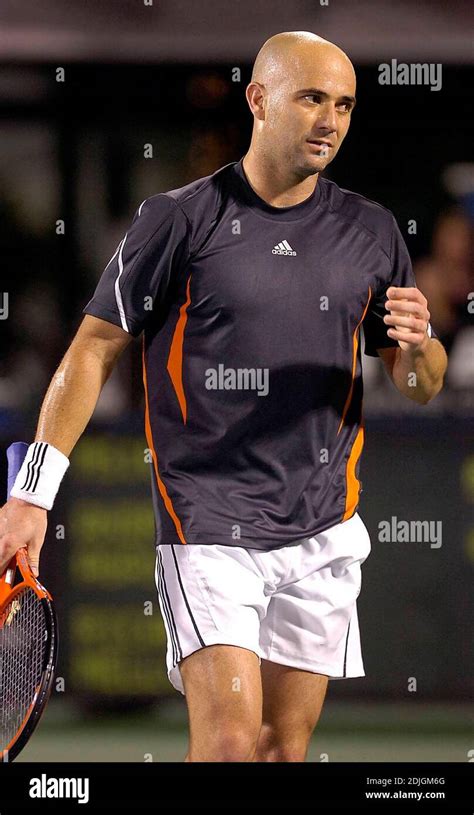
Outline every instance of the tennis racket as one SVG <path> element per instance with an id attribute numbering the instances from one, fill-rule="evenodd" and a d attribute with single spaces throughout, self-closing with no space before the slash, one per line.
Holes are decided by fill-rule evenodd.
<path id="1" fill-rule="evenodd" d="M 28 563 L 26 547 L 18 550 L 5 571 L 0 577 L 0 758 L 2 762 L 12 762 L 27 743 L 36 727 L 50 695 L 57 660 L 58 640 L 56 616 L 51 596 L 34 575 Z M 28 448 L 27 444 L 20 442 L 11 445 L 7 450 L 8 466 L 8 496 Z"/>

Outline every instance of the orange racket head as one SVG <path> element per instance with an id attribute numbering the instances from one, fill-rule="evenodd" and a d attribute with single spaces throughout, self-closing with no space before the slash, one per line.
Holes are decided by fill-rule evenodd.
<path id="1" fill-rule="evenodd" d="M 20 548 L 16 553 L 8 565 L 5 571 L 0 578 L 0 611 L 4 602 L 11 594 L 14 586 L 16 591 L 25 586 L 30 586 L 40 599 L 45 598 L 52 600 L 51 594 L 47 590 L 33 573 L 28 561 L 28 554 L 26 548 Z"/>
<path id="2" fill-rule="evenodd" d="M 0 667 L 1 681 L 0 712 L 0 761 L 13 761 L 27 743 L 37 724 L 46 705 L 51 690 L 57 659 L 58 638 L 56 617 L 51 596 L 34 575 L 29 565 L 27 549 L 21 548 L 16 553 L 0 578 Z M 27 447 L 24 443 L 16 443 L 8 449 L 9 494 L 12 482 L 22 463 Z"/>
<path id="3" fill-rule="evenodd" d="M 56 616 L 51 596 L 32 573 L 28 563 L 26 550 L 19 550 L 2 577 L 0 583 L 0 666 L 2 678 L 2 692 L 0 700 L 0 758 L 2 762 L 13 761 L 29 740 L 44 710 L 51 691 L 57 659 L 58 640 Z"/>

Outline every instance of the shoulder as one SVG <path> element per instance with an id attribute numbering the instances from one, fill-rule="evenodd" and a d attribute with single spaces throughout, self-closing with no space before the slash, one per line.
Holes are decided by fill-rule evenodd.
<path id="1" fill-rule="evenodd" d="M 231 169 L 236 162 L 232 162 L 220 168 L 210 175 L 197 179 L 186 185 L 169 191 L 165 194 L 179 206 L 184 210 L 190 213 L 194 208 L 198 208 L 203 202 L 208 203 L 214 201 L 218 201 L 225 192 Z"/>
<path id="2" fill-rule="evenodd" d="M 196 180 L 184 186 L 154 195 L 148 198 L 141 204 L 136 213 L 135 218 L 145 214 L 150 222 L 158 223 L 164 220 L 173 219 L 181 222 L 188 232 L 193 243 L 199 242 L 200 237 L 214 221 L 225 200 L 228 187 L 229 174 L 235 161 L 218 169 L 214 173 Z"/>
<path id="3" fill-rule="evenodd" d="M 335 216 L 345 220 L 376 238 L 386 253 L 389 254 L 393 238 L 394 231 L 397 227 L 396 220 L 392 212 L 384 206 L 358 193 L 340 187 L 334 182 L 324 178 L 320 179 L 327 206 Z"/>

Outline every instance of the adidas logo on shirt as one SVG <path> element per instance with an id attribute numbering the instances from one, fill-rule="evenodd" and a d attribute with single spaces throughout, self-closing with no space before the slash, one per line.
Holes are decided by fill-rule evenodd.
<path id="1" fill-rule="evenodd" d="M 296 251 L 292 250 L 290 244 L 285 240 L 274 246 L 272 250 L 272 254 L 285 255 L 289 255 L 296 256 Z"/>

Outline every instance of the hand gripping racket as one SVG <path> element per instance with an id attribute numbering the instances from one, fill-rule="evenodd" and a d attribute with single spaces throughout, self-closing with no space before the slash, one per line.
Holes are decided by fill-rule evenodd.
<path id="1" fill-rule="evenodd" d="M 56 666 L 58 641 L 56 616 L 51 596 L 34 575 L 28 563 L 26 547 L 17 551 L 0 578 L 0 761 L 5 762 L 14 760 L 27 743 L 36 727 L 49 698 Z M 8 496 L 28 448 L 27 444 L 20 442 L 11 445 L 7 450 L 8 464 Z"/>

